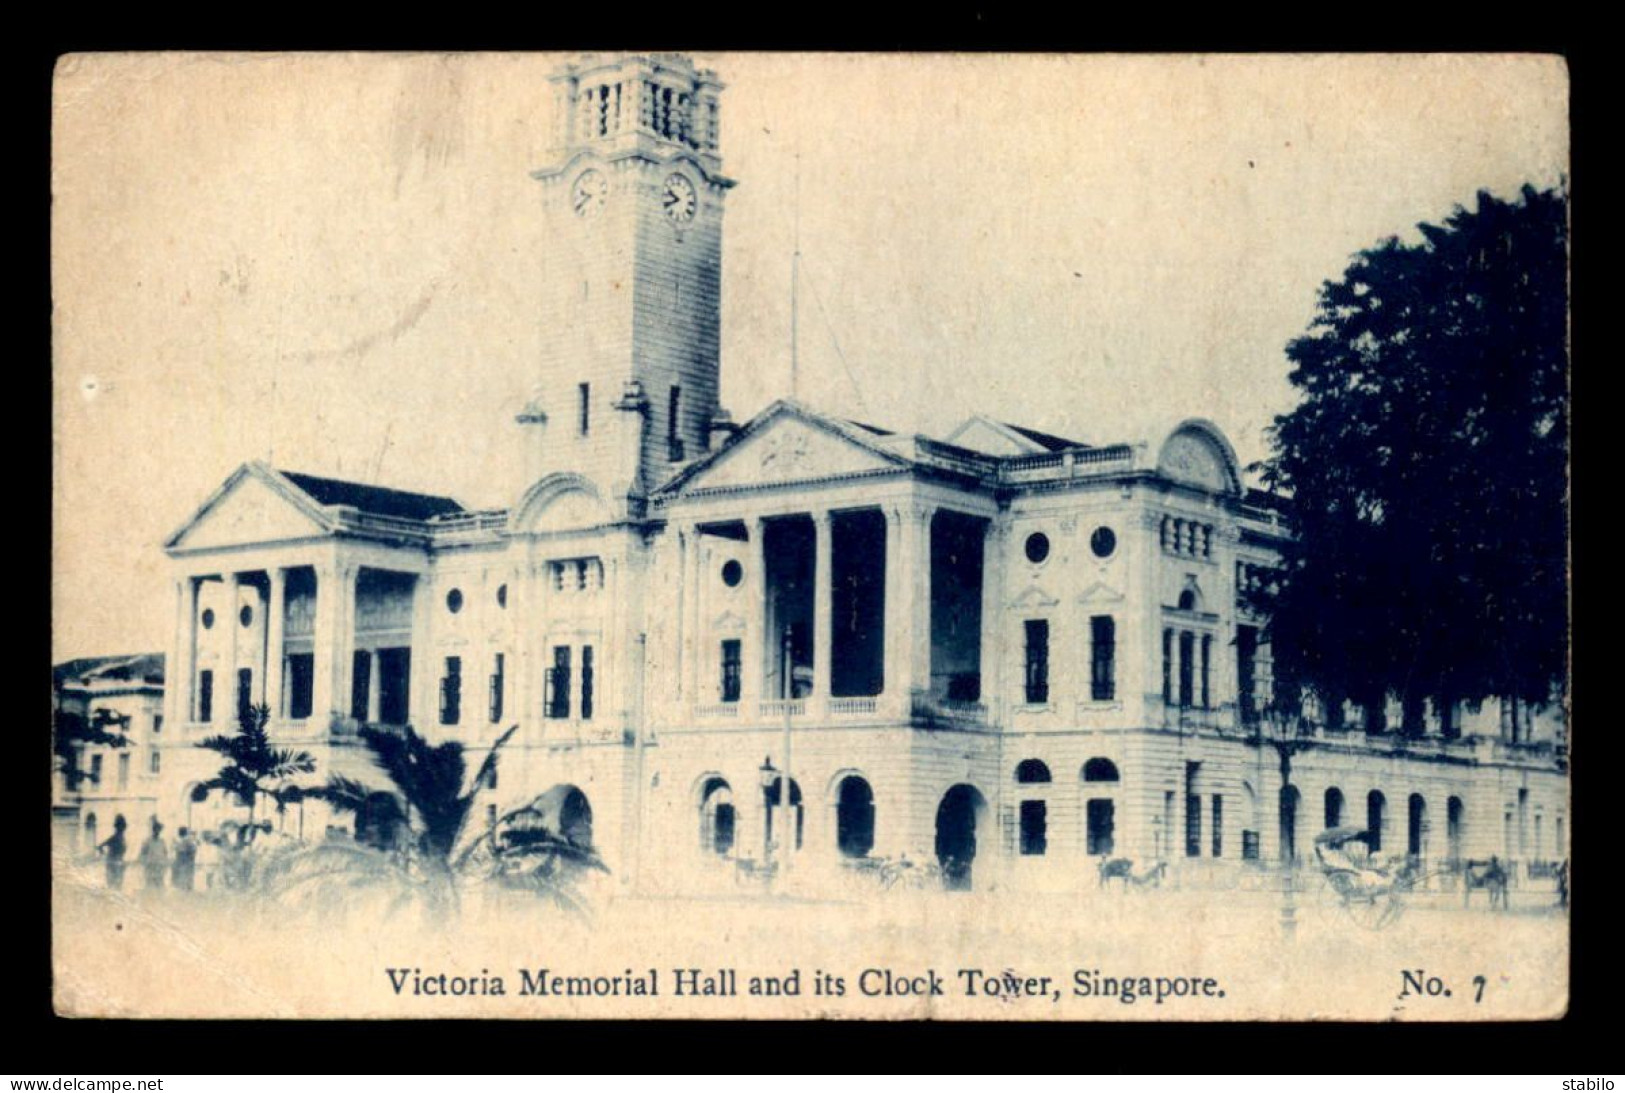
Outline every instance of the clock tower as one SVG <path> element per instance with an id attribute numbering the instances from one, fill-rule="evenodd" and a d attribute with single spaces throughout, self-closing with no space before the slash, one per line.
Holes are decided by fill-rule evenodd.
<path id="1" fill-rule="evenodd" d="M 591 479 L 619 517 L 638 514 L 644 495 L 705 451 L 718 412 L 721 236 L 724 195 L 733 182 L 721 174 L 717 78 L 680 55 L 655 54 L 586 59 L 556 72 L 552 165 L 532 173 L 541 184 L 547 232 L 543 266 L 542 348 L 530 401 L 517 418 L 531 451 L 526 474 L 532 482 L 548 474 L 573 471 Z"/>

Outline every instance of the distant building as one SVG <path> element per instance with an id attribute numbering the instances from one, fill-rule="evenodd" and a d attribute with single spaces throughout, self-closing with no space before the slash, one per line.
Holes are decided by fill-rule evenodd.
<path id="1" fill-rule="evenodd" d="M 52 814 L 65 846 L 87 853 L 111 833 L 114 817 L 123 815 L 132 833 L 142 831 L 159 810 L 162 769 L 164 655 L 142 654 L 133 656 L 84 658 L 57 665 L 53 670 L 53 709 L 57 732 L 74 736 L 76 726 L 94 726 L 125 739 L 125 746 L 83 743 L 74 747 L 72 763 L 59 761 L 53 775 Z"/>
<path id="2" fill-rule="evenodd" d="M 800 875 L 834 877 L 855 860 L 882 854 L 937 861 L 962 884 L 1053 889 L 1094 883 L 1100 858 L 1165 861 L 1187 881 L 1307 850 L 1322 827 L 1357 823 L 1389 854 L 1543 862 L 1567 857 L 1567 784 L 1561 719 L 1519 710 L 1312 711 L 1291 729 L 1301 743 L 1285 785 L 1269 737 L 1270 651 L 1242 596 L 1249 582 L 1269 580 L 1288 526 L 1276 503 L 1244 487 L 1232 446 L 1216 426 L 1192 417 L 1149 436 L 1070 439 L 977 416 L 941 440 L 845 420 L 784 400 L 739 427 L 718 406 L 723 204 L 716 78 L 680 58 L 629 56 L 560 71 L 557 154 L 535 177 L 552 241 L 536 305 L 551 342 L 509 430 L 518 480 L 506 508 L 472 511 L 451 499 L 244 464 L 165 543 L 173 568 L 173 680 L 154 760 L 159 814 L 195 824 L 191 790 L 219 766 L 195 741 L 232 727 L 243 706 L 268 702 L 279 742 L 312 750 L 326 773 L 378 780 L 355 736 L 359 725 L 403 726 L 480 751 L 517 723 L 490 807 L 540 800 L 562 832 L 597 845 L 621 881 L 651 888 L 726 883 L 729 859 L 793 856 Z M 331 820 L 309 801 L 278 821 L 316 831 Z M 780 805 L 778 777 L 789 768 L 789 803 Z"/>

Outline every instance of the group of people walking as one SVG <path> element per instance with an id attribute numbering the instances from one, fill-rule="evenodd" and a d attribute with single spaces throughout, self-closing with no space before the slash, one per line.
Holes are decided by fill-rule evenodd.
<path id="1" fill-rule="evenodd" d="M 162 890 L 167 886 L 179 891 L 195 891 L 201 863 L 205 888 L 213 888 L 218 880 L 225 886 L 232 886 L 235 870 L 231 867 L 244 853 L 248 840 L 242 837 L 248 830 L 234 824 L 240 830 L 204 834 L 201 838 L 187 827 L 180 827 L 172 845 L 164 837 L 164 825 L 155 818 L 151 821 L 150 832 L 133 859 L 139 869 L 144 890 Z M 120 815 L 115 817 L 113 834 L 97 846 L 96 851 L 104 865 L 107 888 L 122 891 L 130 861 L 126 819 Z"/>

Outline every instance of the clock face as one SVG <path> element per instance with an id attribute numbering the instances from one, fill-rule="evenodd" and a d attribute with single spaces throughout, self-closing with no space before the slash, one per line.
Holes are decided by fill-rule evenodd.
<path id="1" fill-rule="evenodd" d="M 571 193 L 571 206 L 575 214 L 584 218 L 595 215 L 602 209 L 607 199 L 608 191 L 608 182 L 604 175 L 596 170 L 589 170 L 582 173 L 577 179 Z"/>
<path id="2" fill-rule="evenodd" d="M 678 224 L 685 224 L 693 221 L 697 208 L 697 195 L 693 184 L 682 174 L 673 174 L 666 181 L 662 197 L 664 213 L 668 219 Z"/>

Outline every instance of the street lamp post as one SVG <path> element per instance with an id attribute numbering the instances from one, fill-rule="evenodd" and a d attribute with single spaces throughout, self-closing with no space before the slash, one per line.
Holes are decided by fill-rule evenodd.
<path id="1" fill-rule="evenodd" d="M 772 806 L 772 793 L 778 773 L 769 756 L 764 758 L 764 763 L 759 767 L 764 806 L 768 811 L 769 818 L 764 820 L 763 829 L 763 858 L 764 866 L 771 867 L 773 859 L 770 819 Z"/>
<path id="2" fill-rule="evenodd" d="M 791 859 L 793 855 L 795 832 L 790 810 L 791 792 L 792 702 L 794 698 L 792 628 L 787 625 L 784 629 L 781 646 L 783 667 L 781 688 L 783 692 L 783 749 L 784 767 L 781 777 L 779 794 L 782 858 L 778 872 L 781 893 L 786 890 Z"/>
<path id="3" fill-rule="evenodd" d="M 1299 805 L 1292 797 L 1291 768 L 1293 755 L 1309 746 L 1298 730 L 1300 717 L 1289 715 L 1281 709 L 1273 709 L 1260 719 L 1260 739 L 1276 750 L 1281 778 L 1278 809 L 1282 890 L 1281 925 L 1284 940 L 1291 941 L 1296 937 L 1295 864 L 1294 855 Z"/>

